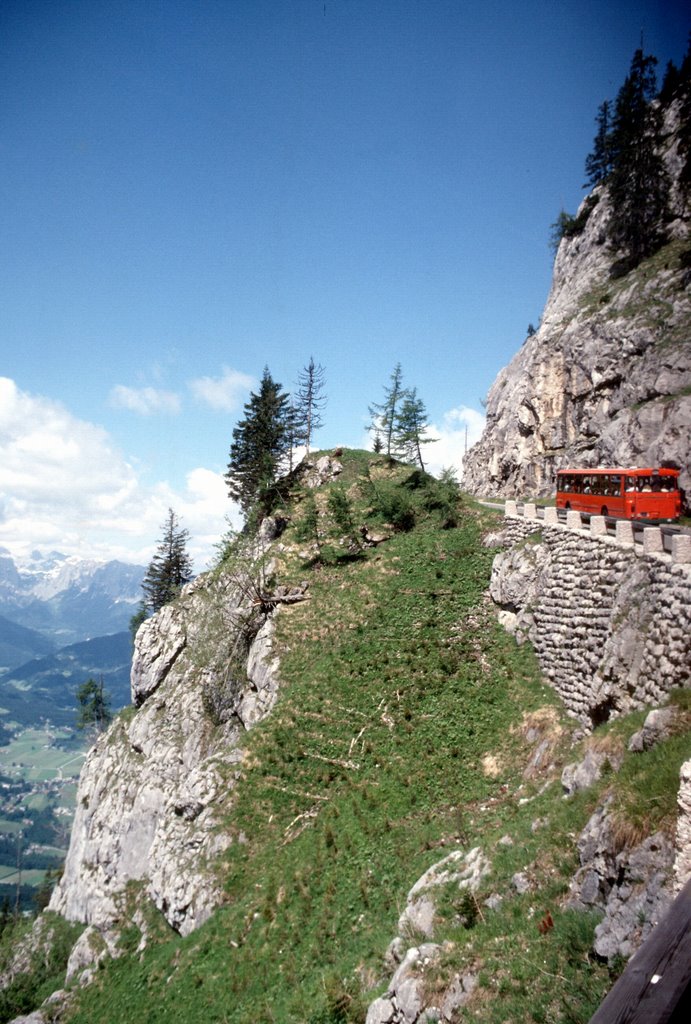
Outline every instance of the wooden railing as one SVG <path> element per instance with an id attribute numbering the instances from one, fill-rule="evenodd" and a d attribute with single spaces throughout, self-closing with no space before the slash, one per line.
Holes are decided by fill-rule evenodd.
<path id="1" fill-rule="evenodd" d="M 589 1024 L 687 1024 L 691 1019 L 691 878 L 678 895 L 667 914 L 635 954 L 591 1020 Z"/>

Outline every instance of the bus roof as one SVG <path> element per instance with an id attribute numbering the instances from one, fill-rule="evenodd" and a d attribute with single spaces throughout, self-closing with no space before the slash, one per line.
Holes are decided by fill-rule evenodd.
<path id="1" fill-rule="evenodd" d="M 559 469 L 556 473 L 561 474 L 567 473 L 572 474 L 597 475 L 640 475 L 644 476 L 653 475 L 664 475 L 679 476 L 680 469 L 651 467 L 643 468 L 623 468 L 619 467 L 607 468 L 581 468 L 569 468 Z"/>

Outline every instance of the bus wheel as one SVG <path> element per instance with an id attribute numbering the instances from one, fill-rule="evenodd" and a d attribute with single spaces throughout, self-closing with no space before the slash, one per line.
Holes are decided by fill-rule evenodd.
<path id="1" fill-rule="evenodd" d="M 571 505 L 569 501 L 567 501 L 564 506 L 566 511 L 568 511 L 571 509 Z"/>
<path id="2" fill-rule="evenodd" d="M 607 506 L 603 506 L 601 510 L 601 515 L 606 517 L 608 514 L 608 510 Z"/>

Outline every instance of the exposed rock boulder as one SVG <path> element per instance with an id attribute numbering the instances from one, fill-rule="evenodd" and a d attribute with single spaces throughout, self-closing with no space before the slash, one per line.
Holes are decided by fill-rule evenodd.
<path id="1" fill-rule="evenodd" d="M 600 779 L 603 770 L 608 763 L 615 771 L 620 765 L 622 757 L 614 757 L 610 753 L 589 748 L 586 752 L 582 761 L 565 766 L 562 773 L 561 782 L 566 796 L 571 796 L 580 791 L 588 788 Z"/>
<path id="2" fill-rule="evenodd" d="M 671 706 L 663 708 L 655 709 L 649 712 L 641 729 L 632 735 L 628 745 L 629 750 L 635 752 L 642 752 L 652 748 L 669 736 L 670 730 L 677 715 L 675 706 Z"/>
<path id="3" fill-rule="evenodd" d="M 84 931 L 73 948 L 68 961 L 65 981 L 69 982 L 76 978 L 83 984 L 88 983 L 91 979 L 95 967 L 107 956 L 116 956 L 118 952 L 115 936 L 105 935 L 93 926 L 88 926 Z"/>
<path id="4" fill-rule="evenodd" d="M 524 542 L 499 553 L 494 557 L 489 591 L 491 598 L 499 608 L 499 620 L 506 630 L 514 634 L 519 642 L 529 636 L 534 624 L 532 609 L 536 599 L 541 592 L 543 577 L 549 566 L 549 551 L 543 544 Z"/>
<path id="5" fill-rule="evenodd" d="M 427 870 L 409 891 L 405 908 L 398 921 L 399 933 L 403 936 L 422 934 L 431 939 L 434 933 L 435 891 L 444 886 L 451 885 L 474 892 L 478 889 L 483 877 L 490 871 L 490 863 L 480 848 L 476 847 L 465 853 L 459 850 L 453 852 Z"/>
<path id="6" fill-rule="evenodd" d="M 572 908 L 599 909 L 605 913 L 603 919 L 596 928 L 593 949 L 598 956 L 608 961 L 618 957 L 629 958 L 666 913 L 673 899 L 672 871 L 675 850 L 663 833 L 656 833 L 629 849 L 621 849 L 617 841 L 617 832 L 607 802 L 595 811 L 578 839 L 577 846 L 581 866 L 571 885 L 569 904 Z"/>
<path id="7" fill-rule="evenodd" d="M 384 995 L 369 1005 L 365 1024 L 422 1024 L 426 1022 L 448 1022 L 456 1019 L 455 1012 L 466 1004 L 477 985 L 477 977 L 472 973 L 456 974 L 435 992 L 430 995 L 429 974 L 433 973 L 444 947 L 433 943 L 426 943 L 409 948 L 394 975 Z"/>
<path id="8" fill-rule="evenodd" d="M 325 455 L 314 461 L 306 460 L 299 468 L 305 485 L 313 489 L 333 480 L 343 472 L 343 464 L 335 457 Z"/>
<path id="9" fill-rule="evenodd" d="M 442 984 L 432 979 L 439 957 L 445 947 L 433 942 L 426 942 L 409 947 L 406 941 L 415 936 L 433 937 L 436 902 L 442 888 L 451 887 L 475 892 L 490 869 L 490 862 L 479 847 L 466 852 L 457 849 L 429 868 L 417 881 L 409 891 L 405 908 L 398 922 L 399 934 L 391 943 L 387 952 L 387 960 L 395 969 L 385 994 L 371 1003 L 367 1013 L 366 1024 L 420 1024 L 424 1021 L 452 1021 L 455 1012 L 467 1002 L 477 983 L 476 977 L 470 970 L 456 973 L 450 981 L 447 977 Z"/>
<path id="10" fill-rule="evenodd" d="M 678 806 L 679 812 L 676 831 L 676 856 L 674 869 L 675 873 L 675 892 L 679 892 L 691 876 L 691 759 L 682 764 L 680 775 L 680 787 L 678 797 Z"/>

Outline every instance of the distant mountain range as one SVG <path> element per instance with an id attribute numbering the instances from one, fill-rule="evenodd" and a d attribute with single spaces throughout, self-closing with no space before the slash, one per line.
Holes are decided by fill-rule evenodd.
<path id="1" fill-rule="evenodd" d="M 99 562 L 51 552 L 47 556 L 35 551 L 27 561 L 15 560 L 6 549 L 0 548 L 0 671 L 15 668 L 33 657 L 46 655 L 62 647 L 96 637 L 125 631 L 142 598 L 141 584 L 145 567 L 115 561 Z"/>
<path id="2" fill-rule="evenodd" d="M 0 710 L 3 722 L 26 727 L 47 718 L 56 725 L 74 725 L 76 688 L 90 677 L 103 680 L 114 711 L 130 702 L 129 679 L 132 648 L 129 624 L 142 599 L 141 584 L 145 567 L 115 561 L 103 562 L 85 560 L 55 552 L 44 555 L 35 551 L 27 561 L 15 560 L 6 549 L 0 548 Z"/>
<path id="3" fill-rule="evenodd" d="M 110 699 L 111 709 L 115 711 L 130 703 L 130 674 L 132 643 L 130 632 L 125 631 L 67 646 L 48 656 L 32 660 L 0 676 L 0 707 L 4 712 L 3 718 L 20 726 L 33 726 L 46 719 L 58 726 L 74 726 L 76 717 L 76 689 L 90 677 L 103 682 Z"/>

